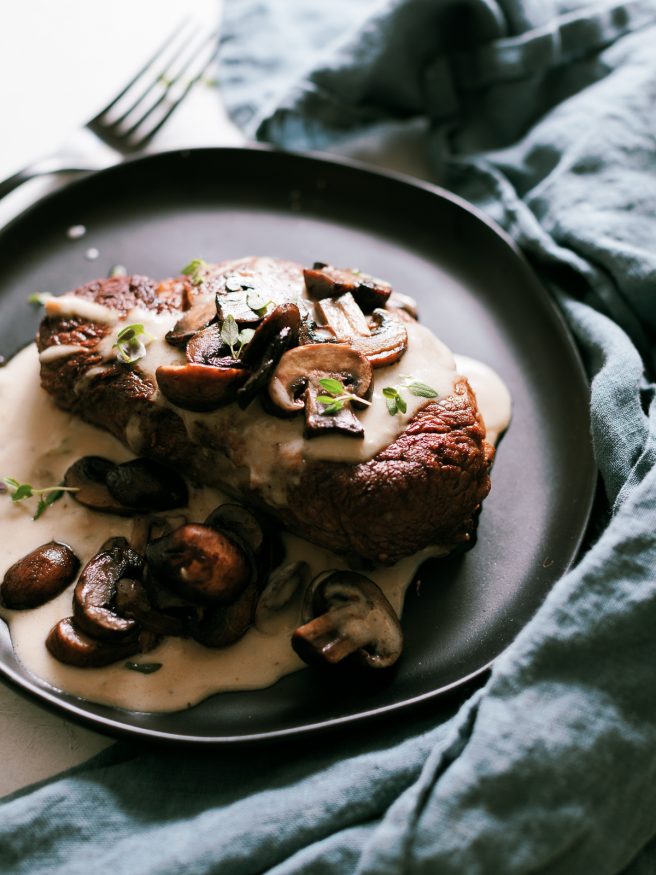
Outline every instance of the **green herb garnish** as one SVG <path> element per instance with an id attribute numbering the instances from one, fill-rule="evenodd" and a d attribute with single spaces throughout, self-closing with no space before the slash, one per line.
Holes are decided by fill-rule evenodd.
<path id="1" fill-rule="evenodd" d="M 3 478 L 3 482 L 11 491 L 11 498 L 12 502 L 17 502 L 25 500 L 32 497 L 38 497 L 39 499 L 36 510 L 33 516 L 34 520 L 38 519 L 50 506 L 63 497 L 65 492 L 77 492 L 78 488 L 66 487 L 61 483 L 55 486 L 40 488 L 36 488 L 27 483 L 21 483 L 13 478 Z"/>
<path id="2" fill-rule="evenodd" d="M 240 331 L 237 322 L 232 314 L 228 314 L 221 327 L 220 335 L 223 342 L 229 346 L 233 359 L 240 353 L 244 346 L 250 342 L 256 330 L 250 328 L 246 328 Z M 237 352 L 234 351 L 237 346 Z"/>
<path id="3" fill-rule="evenodd" d="M 162 663 L 154 662 L 133 662 L 129 661 L 124 664 L 127 669 L 144 674 L 151 674 L 162 668 Z"/>
<path id="4" fill-rule="evenodd" d="M 399 412 L 404 413 L 407 411 L 407 404 L 403 398 L 395 387 L 384 387 L 382 391 L 385 398 L 388 411 L 391 415 L 395 415 Z"/>
<path id="5" fill-rule="evenodd" d="M 146 356 L 146 345 L 141 336 L 150 340 L 150 336 L 145 332 L 144 324 L 136 323 L 124 327 L 117 335 L 117 340 L 113 347 L 117 349 L 117 357 L 126 364 L 132 364 Z"/>
<path id="6" fill-rule="evenodd" d="M 411 377 L 406 377 L 404 380 L 403 385 L 415 396 L 427 398 L 434 398 L 438 396 L 438 392 L 431 387 L 421 381 L 415 380 Z"/>
<path id="7" fill-rule="evenodd" d="M 185 275 L 189 276 L 193 285 L 199 285 L 203 282 L 202 272 L 206 270 L 210 265 L 202 259 L 194 259 L 182 269 L 181 273 Z"/>
<path id="8" fill-rule="evenodd" d="M 371 402 L 365 400 L 353 394 L 336 378 L 323 378 L 319 380 L 319 384 L 326 394 L 318 395 L 316 400 L 325 406 L 321 413 L 323 415 L 332 415 L 338 412 L 344 408 L 345 403 L 353 401 L 369 406 Z"/>

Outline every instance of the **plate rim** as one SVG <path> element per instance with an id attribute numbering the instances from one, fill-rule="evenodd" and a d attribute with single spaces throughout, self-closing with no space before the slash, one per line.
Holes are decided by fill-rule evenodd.
<path id="1" fill-rule="evenodd" d="M 241 146 L 210 146 L 168 149 L 150 154 L 134 156 L 103 169 L 88 172 L 41 196 L 0 228 L 0 243 L 17 228 L 28 222 L 33 214 L 95 180 L 122 171 L 124 167 L 166 160 L 188 160 L 193 154 L 261 154 L 273 159 L 278 156 L 320 165 L 334 165 L 422 190 L 449 202 L 481 222 L 510 250 L 531 278 L 533 291 L 550 311 L 561 339 L 570 350 L 579 388 L 591 389 L 579 349 L 563 315 L 524 253 L 509 234 L 477 206 L 439 185 L 397 170 L 388 169 L 353 158 L 314 150 L 310 151 L 284 150 L 264 144 L 253 143 Z M 424 693 L 366 710 L 289 727 L 241 735 L 185 735 L 122 722 L 118 719 L 88 712 L 84 707 L 85 700 L 55 688 L 33 675 L 23 667 L 24 675 L 0 660 L 0 676 L 12 689 L 55 712 L 63 712 L 73 720 L 97 731 L 103 731 L 113 737 L 148 739 L 157 743 L 194 746 L 255 744 L 321 732 L 351 724 L 372 721 L 385 714 L 394 714 L 441 698 L 485 675 L 539 612 L 539 605 L 506 645 L 490 660 L 467 675 Z M 579 556 L 590 524 L 598 480 L 598 472 L 591 439 L 585 465 L 585 494 L 581 498 L 581 526 L 570 546 L 569 553 L 560 578 L 569 572 Z M 112 707 L 119 714 L 153 714 Z M 583 412 L 590 424 L 590 408 Z M 57 693 L 70 697 L 73 701 L 60 698 Z"/>

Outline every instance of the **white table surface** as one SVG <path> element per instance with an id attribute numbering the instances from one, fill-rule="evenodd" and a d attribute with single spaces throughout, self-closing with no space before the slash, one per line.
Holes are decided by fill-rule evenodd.
<path id="1" fill-rule="evenodd" d="M 220 24 L 220 0 L 114 0 L 109 4 L 77 0 L 23 0 L 19 3 L 3 4 L 0 13 L 0 116 L 3 120 L 0 142 L 0 180 L 55 148 L 105 104 L 148 58 L 178 22 L 189 15 L 214 28 Z M 0 682 L 0 796 L 77 764 L 112 743 L 112 739 L 83 728 L 42 708 Z M 228 119 L 215 88 L 200 83 L 159 134 L 148 151 L 194 146 L 243 144 L 244 138 Z M 382 149 L 377 137 L 364 138 L 344 151 L 364 160 L 421 175 L 427 172 L 421 149 L 422 124 L 399 130 Z M 29 183 L 0 202 L 0 227 L 45 192 L 63 183 L 50 178 Z"/>

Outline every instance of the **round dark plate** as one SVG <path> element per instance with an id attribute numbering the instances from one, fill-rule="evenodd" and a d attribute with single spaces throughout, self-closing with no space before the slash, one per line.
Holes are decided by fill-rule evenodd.
<path id="1" fill-rule="evenodd" d="M 25 671 L 15 658 L 5 625 L 0 636 L 0 673 L 42 701 L 107 731 L 198 743 L 234 742 L 283 736 L 384 714 L 443 694 L 481 672 L 507 647 L 575 557 L 588 520 L 596 478 L 589 438 L 588 387 L 575 347 L 557 310 L 510 239 L 468 204 L 439 188 L 353 164 L 256 148 L 195 150 L 154 155 L 85 177 L 37 203 L 0 233 L 0 353 L 8 357 L 32 338 L 40 315 L 25 303 L 33 291 L 63 292 L 106 273 L 118 262 L 132 272 L 159 277 L 174 275 L 194 257 L 213 261 L 253 254 L 266 254 L 309 264 L 316 260 L 354 266 L 384 278 L 419 301 L 422 320 L 455 351 L 481 359 L 495 368 L 509 385 L 514 403 L 514 419 L 500 446 L 492 474 L 493 486 L 481 515 L 476 546 L 465 554 L 426 564 L 420 572 L 421 588 L 410 587 L 403 619 L 407 645 L 395 675 L 364 689 L 321 680 L 309 670 L 297 673 L 262 691 L 216 695 L 190 710 L 169 714 L 133 713 L 84 702 L 46 686 Z M 77 224 L 87 225 L 88 235 L 74 242 L 66 237 L 68 227 Z M 101 252 L 96 262 L 84 258 L 90 246 Z"/>

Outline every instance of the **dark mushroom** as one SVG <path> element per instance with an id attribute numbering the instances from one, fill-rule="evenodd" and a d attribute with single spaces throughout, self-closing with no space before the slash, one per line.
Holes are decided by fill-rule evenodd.
<path id="1" fill-rule="evenodd" d="M 224 503 L 213 510 L 203 524 L 213 527 L 229 536 L 237 536 L 253 554 L 256 566 L 258 582 L 263 585 L 272 569 L 284 559 L 284 547 L 281 540 L 278 526 L 264 514 L 236 503 Z"/>
<path id="2" fill-rule="evenodd" d="M 146 551 L 146 560 L 150 572 L 160 584 L 169 588 L 175 593 L 195 604 L 226 604 L 235 601 L 254 576 L 254 566 L 242 543 L 238 543 L 236 538 L 205 525 L 189 524 L 180 527 L 164 537 L 150 543 Z"/>
<path id="3" fill-rule="evenodd" d="M 404 319 L 408 321 L 406 317 L 410 317 L 410 321 L 417 321 L 419 317 L 418 310 L 418 306 L 416 300 L 410 296 L 399 292 L 393 291 L 387 302 L 387 308 L 396 312 Z"/>
<path id="4" fill-rule="evenodd" d="M 115 606 L 117 613 L 126 618 L 136 620 L 143 628 L 147 629 L 160 636 L 183 636 L 187 634 L 187 626 L 184 615 L 180 613 L 169 613 L 155 608 L 150 602 L 147 591 L 141 582 L 132 579 L 124 578 L 118 581 L 116 588 Z"/>
<path id="5" fill-rule="evenodd" d="M 211 323 L 217 317 L 215 298 L 209 297 L 197 302 L 178 320 L 174 327 L 165 336 L 166 341 L 173 346 L 184 346 L 187 341 Z"/>
<path id="6" fill-rule="evenodd" d="M 145 458 L 138 458 L 115 466 L 108 471 L 106 478 L 107 487 L 111 495 L 124 507 L 130 508 L 137 512 L 159 512 L 185 506 L 188 502 L 188 491 L 184 478 L 176 471 L 171 468 L 153 460 Z"/>
<path id="7" fill-rule="evenodd" d="M 389 283 L 366 274 L 356 269 L 340 269 L 321 262 L 315 262 L 312 270 L 303 270 L 306 288 L 310 297 L 314 300 L 321 300 L 326 298 L 337 297 L 351 293 L 364 312 L 369 312 L 378 307 L 384 307 L 392 291 Z"/>
<path id="8" fill-rule="evenodd" d="M 71 465 L 64 476 L 64 484 L 77 490 L 71 494 L 77 502 L 98 511 L 124 516 L 155 511 L 162 511 L 185 505 L 189 499 L 185 481 L 177 472 L 166 466 L 145 458 L 138 458 L 118 465 L 104 458 L 95 456 L 84 456 Z"/>
<path id="9" fill-rule="evenodd" d="M 302 659 L 311 664 L 335 665 L 347 659 L 366 668 L 379 669 L 388 668 L 397 661 L 402 651 L 403 637 L 399 621 L 392 607 L 378 586 L 368 578 L 354 572 L 336 571 L 311 585 L 305 598 L 310 620 L 295 630 L 292 639 L 292 647 Z"/>
<path id="10" fill-rule="evenodd" d="M 5 574 L 0 590 L 3 603 L 7 608 L 18 610 L 37 607 L 47 602 L 64 590 L 75 578 L 80 566 L 80 560 L 68 546 L 54 540 L 40 546 L 12 565 Z"/>
<path id="11" fill-rule="evenodd" d="M 193 363 L 209 365 L 216 367 L 227 367 L 240 368 L 239 362 L 232 357 L 230 349 L 221 336 L 221 330 L 218 324 L 213 323 L 197 333 L 189 340 L 186 349 L 186 355 L 188 362 Z"/>
<path id="12" fill-rule="evenodd" d="M 215 409 L 232 401 L 238 389 L 247 379 L 249 372 L 239 367 L 215 367 L 207 365 L 190 363 L 183 365 L 164 365 L 157 368 L 156 378 L 160 391 L 172 403 L 184 409 L 201 412 Z"/>
<path id="13" fill-rule="evenodd" d="M 114 608 L 117 582 L 123 578 L 140 577 L 143 566 L 143 558 L 133 550 L 126 539 L 122 537 L 116 537 L 108 540 L 84 568 L 74 590 L 73 601 L 74 618 L 79 629 L 94 638 L 112 640 L 138 635 L 139 626 L 134 620 L 121 617 L 116 612 Z"/>
<path id="14" fill-rule="evenodd" d="M 308 344 L 288 351 L 284 354 L 269 383 L 269 397 L 279 412 L 285 415 L 293 415 L 305 409 L 306 425 L 305 434 L 310 437 L 334 431 L 355 437 L 363 437 L 364 429 L 349 406 L 368 395 L 374 382 L 371 366 L 363 354 L 345 344 Z M 323 413 L 327 406 L 317 401 L 317 396 L 325 393 L 320 384 L 322 378 L 332 378 L 339 381 L 353 400 L 347 400 L 339 410 L 331 414 Z"/>
<path id="15" fill-rule="evenodd" d="M 92 668 L 105 666 L 144 650 L 143 644 L 137 637 L 119 641 L 104 641 L 89 637 L 78 628 L 73 618 L 69 617 L 59 621 L 50 631 L 46 640 L 46 647 L 52 656 L 62 663 L 82 668 Z"/>
<path id="16" fill-rule="evenodd" d="M 190 629 L 192 637 L 200 643 L 208 647 L 223 647 L 232 644 L 244 635 L 252 624 L 258 597 L 258 589 L 255 583 L 250 582 L 236 601 L 226 606 L 214 606 L 205 609 L 200 616 L 190 621 Z"/>
<path id="17" fill-rule="evenodd" d="M 71 493 L 75 501 L 89 508 L 103 512 L 126 516 L 132 515 L 133 511 L 123 506 L 112 496 L 107 487 L 106 480 L 109 473 L 116 465 L 112 462 L 102 457 L 94 456 L 83 456 L 70 466 L 64 475 L 64 486 L 78 490 Z"/>
<path id="18" fill-rule="evenodd" d="M 290 329 L 291 339 L 294 343 L 297 342 L 301 320 L 301 315 L 297 305 L 291 302 L 281 304 L 275 307 L 264 317 L 250 340 L 244 347 L 240 355 L 241 359 L 245 365 L 252 366 L 261 361 L 266 353 L 271 341 L 285 328 Z"/>
<path id="19" fill-rule="evenodd" d="M 284 353 L 297 343 L 292 327 L 286 326 L 272 337 L 265 349 L 259 365 L 244 384 L 237 392 L 237 401 L 241 409 L 246 409 L 259 393 L 266 389 L 277 366 Z"/>

